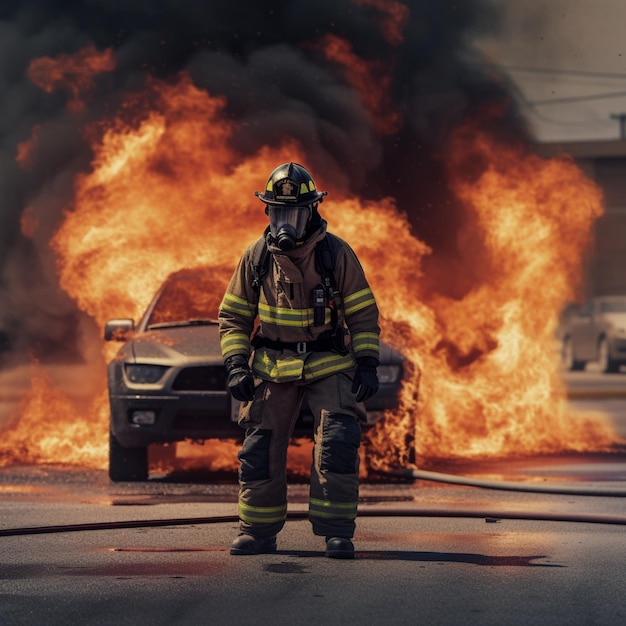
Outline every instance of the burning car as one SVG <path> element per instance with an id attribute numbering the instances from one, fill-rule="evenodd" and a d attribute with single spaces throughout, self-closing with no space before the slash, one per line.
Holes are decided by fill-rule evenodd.
<path id="1" fill-rule="evenodd" d="M 109 476 L 113 481 L 145 480 L 148 476 L 148 445 L 186 440 L 201 440 L 219 438 L 240 438 L 243 432 L 237 424 L 239 403 L 231 397 L 226 385 L 226 372 L 221 355 L 217 314 L 226 281 L 220 279 L 213 268 L 183 269 L 171 275 L 160 288 L 137 325 L 130 319 L 112 319 L 105 325 L 105 340 L 125 342 L 108 366 L 108 386 L 110 405 Z M 379 420 L 385 410 L 397 408 L 403 371 L 403 355 L 381 342 L 379 375 L 380 391 L 365 403 L 367 411 L 366 428 Z M 297 436 L 312 436 L 312 415 L 304 405 L 293 432 Z"/>
<path id="2" fill-rule="evenodd" d="M 569 370 L 583 370 L 589 361 L 598 362 L 602 371 L 606 373 L 619 371 L 621 365 L 626 365 L 626 296 L 605 296 L 592 299 L 581 307 L 576 314 L 569 316 L 562 330 L 562 357 L 564 367 Z"/>

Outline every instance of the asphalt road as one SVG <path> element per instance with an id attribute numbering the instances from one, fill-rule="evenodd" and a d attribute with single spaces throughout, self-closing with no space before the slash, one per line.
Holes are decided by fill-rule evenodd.
<path id="1" fill-rule="evenodd" d="M 312 535 L 306 518 L 306 485 L 291 485 L 289 517 L 276 554 L 247 557 L 231 557 L 226 548 L 237 531 L 235 493 L 233 485 L 158 480 L 142 485 L 110 485 L 102 472 L 77 473 L 45 468 L 13 468 L 12 473 L 2 472 L 2 484 L 14 486 L 0 499 L 0 623 L 4 625 L 39 624 L 382 624 L 623 624 L 626 612 L 623 578 L 626 574 L 625 496 L 612 496 L 609 491 L 626 490 L 625 458 L 542 460 L 560 475 L 555 481 L 585 475 L 584 465 L 604 464 L 602 480 L 568 481 L 580 494 L 523 493 L 422 482 L 364 485 L 356 538 L 357 555 L 354 561 L 329 560 L 323 556 L 323 540 Z M 540 462 L 513 469 L 521 476 Z"/>
<path id="2" fill-rule="evenodd" d="M 454 468 L 478 484 L 494 484 L 497 488 L 385 477 L 362 486 L 354 561 L 330 560 L 323 556 L 323 540 L 312 535 L 306 516 L 307 486 L 302 481 L 290 484 L 288 521 L 280 536 L 277 554 L 248 557 L 231 557 L 227 548 L 237 531 L 235 475 L 160 475 L 145 483 L 110 483 L 104 471 L 81 471 L 38 466 L 0 468 L 0 625 L 131 624 L 135 625 L 206 624 L 499 624 L 622 624 L 626 622 L 626 450 L 614 454 L 530 459 Z M 573 375 L 567 386 L 579 389 L 574 402 L 606 411 L 623 429 L 626 401 L 622 394 L 626 375 L 605 377 L 592 371 Z"/>

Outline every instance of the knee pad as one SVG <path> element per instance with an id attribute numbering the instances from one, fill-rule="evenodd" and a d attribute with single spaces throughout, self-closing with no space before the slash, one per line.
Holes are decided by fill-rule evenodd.
<path id="1" fill-rule="evenodd" d="M 261 480 L 266 480 L 270 478 L 269 463 L 269 454 L 272 431 L 264 429 L 248 429 L 246 432 L 244 442 L 241 449 L 238 454 L 238 458 L 240 462 L 239 473 L 239 480 L 246 482 Z"/>
<path id="2" fill-rule="evenodd" d="M 319 443 L 321 447 L 320 462 L 320 470 L 340 474 L 355 474 L 358 470 L 358 450 L 360 445 L 361 431 L 359 423 L 353 416 L 333 413 L 329 413 L 322 418 L 322 437 Z"/>

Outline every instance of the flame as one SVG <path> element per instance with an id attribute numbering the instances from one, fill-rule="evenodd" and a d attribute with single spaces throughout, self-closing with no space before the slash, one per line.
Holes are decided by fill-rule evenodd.
<path id="1" fill-rule="evenodd" d="M 375 438 L 382 468 L 398 454 L 401 462 L 448 459 L 518 456 L 544 453 L 609 449 L 617 438 L 611 427 L 598 418 L 573 416 L 568 410 L 565 386 L 559 376 L 558 347 L 555 334 L 559 313 L 564 303 L 574 298 L 581 262 L 589 243 L 593 222 L 602 212 L 601 192 L 569 159 L 546 161 L 519 148 L 499 145 L 470 124 L 456 134 L 450 148 L 451 182 L 465 209 L 466 263 L 481 269 L 481 282 L 460 299 L 424 294 L 423 300 L 431 313 L 427 332 L 404 318 L 404 312 L 415 310 L 413 281 L 405 281 L 399 290 L 408 299 L 394 308 L 394 320 L 407 321 L 408 339 L 403 335 L 403 350 L 418 366 L 421 372 L 418 407 L 410 402 L 399 414 L 387 419 Z M 377 292 L 383 306 L 390 294 Z M 398 261 L 387 257 L 385 268 Z M 394 336 L 394 323 L 385 329 Z"/>
<path id="2" fill-rule="evenodd" d="M 37 58 L 30 63 L 28 70 L 29 77 L 35 84 L 48 93 L 52 92 L 60 88 L 66 88 L 70 90 L 72 96 L 67 105 L 68 110 L 76 112 L 84 108 L 83 94 L 87 93 L 94 85 L 94 76 L 102 72 L 109 72 L 115 69 L 115 59 L 111 48 L 99 52 L 92 43 L 73 54 L 60 54 L 57 58 L 45 57 Z"/>
<path id="3" fill-rule="evenodd" d="M 24 170 L 30 170 L 34 156 L 39 147 L 39 135 L 42 125 L 36 124 L 31 131 L 30 137 L 26 140 L 17 144 L 16 160 Z"/>
<path id="4" fill-rule="evenodd" d="M 398 130 L 402 121 L 399 113 L 394 111 L 389 94 L 389 87 L 391 80 L 388 70 L 383 64 L 377 61 L 366 61 L 355 54 L 349 42 L 334 35 L 325 35 L 320 45 L 326 58 L 344 67 L 344 76 L 347 83 L 356 89 L 364 105 L 371 117 L 377 132 L 382 135 L 391 134 Z"/>
<path id="5" fill-rule="evenodd" d="M 441 459 L 501 457 L 565 451 L 606 450 L 616 443 L 618 437 L 599 417 L 577 418 L 568 413 L 565 386 L 560 382 L 554 333 L 560 308 L 574 294 L 594 220 L 602 213 L 601 192 L 568 159 L 544 160 L 517 147 L 502 145 L 470 124 L 456 134 L 449 148 L 450 180 L 463 207 L 462 264 L 473 268 L 475 285 L 453 300 L 428 287 L 422 264 L 432 251 L 416 237 L 392 196 L 372 204 L 317 181 L 329 191 L 329 201 L 321 206 L 332 231 L 352 244 L 361 260 L 380 305 L 383 338 L 408 358 L 400 410 L 389 413 L 367 438 L 368 462 L 377 469 Z M 267 220 L 253 195 L 277 164 L 291 160 L 306 163 L 306 152 L 292 141 L 242 157 L 228 145 L 234 128 L 224 115 L 225 100 L 195 87 L 188 75 L 182 73 L 175 82 L 149 81 L 143 92 L 132 94 L 116 119 L 87 128 L 94 154 L 91 171 L 76 177 L 74 200 L 50 244 L 57 255 L 61 287 L 101 326 L 112 317 L 139 317 L 164 279 L 172 272 L 200 266 L 212 267 L 217 284 L 223 285 L 246 246 L 262 232 Z M 16 458 L 29 462 L 68 461 L 100 467 L 106 464 L 106 392 L 98 393 L 88 419 L 40 376 L 34 376 L 31 397 L 23 408 L 13 443 Z M 203 452 L 214 467 L 236 466 L 236 443 L 226 442 Z M 455 281 L 455 271 L 440 263 L 437 274 L 444 280 Z M 337 57 L 349 52 L 335 39 Z"/>
<path id="6" fill-rule="evenodd" d="M 25 237 L 29 238 L 33 238 L 39 224 L 39 220 L 35 217 L 36 213 L 34 208 L 31 205 L 25 208 L 20 217 L 20 228 L 21 232 Z"/>
<path id="7" fill-rule="evenodd" d="M 393 45 L 398 45 L 402 43 L 404 39 L 402 31 L 409 18 L 410 10 L 405 4 L 392 0 L 355 0 L 358 5 L 371 7 L 380 13 L 378 22 L 382 32 L 386 40 Z"/>
<path id="8" fill-rule="evenodd" d="M 30 390 L 23 394 L 16 414 L 4 432 L 0 446 L 0 466 L 15 464 L 62 464 L 99 468 L 105 468 L 108 455 L 108 441 L 105 429 L 103 437 L 102 425 L 106 417 L 107 397 L 99 393 L 85 406 L 71 398 L 69 394 L 61 390 L 50 374 L 43 370 L 39 364 L 34 360 L 31 364 Z"/>
<path id="9" fill-rule="evenodd" d="M 51 243 L 58 255 L 61 285 L 100 325 L 122 313 L 138 318 L 158 287 L 170 273 L 184 267 L 222 266 L 229 275 L 244 247 L 265 228 L 265 215 L 259 211 L 252 190 L 259 186 L 259 172 L 271 171 L 277 163 L 288 160 L 294 152 L 286 147 L 282 152 L 266 150 L 251 158 L 242 160 L 227 147 L 232 128 L 221 116 L 225 102 L 195 87 L 187 75 L 182 75 L 178 83 L 170 85 L 151 81 L 145 93 L 136 95 L 149 108 L 146 116 L 129 120 L 118 118 L 104 132 L 99 143 L 94 146 L 93 172 L 77 177 L 74 205 Z"/>

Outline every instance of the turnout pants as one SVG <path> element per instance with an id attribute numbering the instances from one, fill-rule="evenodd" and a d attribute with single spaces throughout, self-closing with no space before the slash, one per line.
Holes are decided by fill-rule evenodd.
<path id="1" fill-rule="evenodd" d="M 287 448 L 305 395 L 314 418 L 314 446 L 310 485 L 309 516 L 314 534 L 327 537 L 353 537 L 358 500 L 359 450 L 361 433 L 359 420 L 364 414 L 364 406 L 357 402 L 351 390 L 352 380 L 350 373 L 341 372 L 319 380 L 280 383 L 258 380 L 254 400 L 241 406 L 238 424 L 246 429 L 244 442 L 238 456 L 240 462 L 238 507 L 241 531 L 260 537 L 275 535 L 284 526 L 287 510 L 287 485 L 286 478 Z"/>

